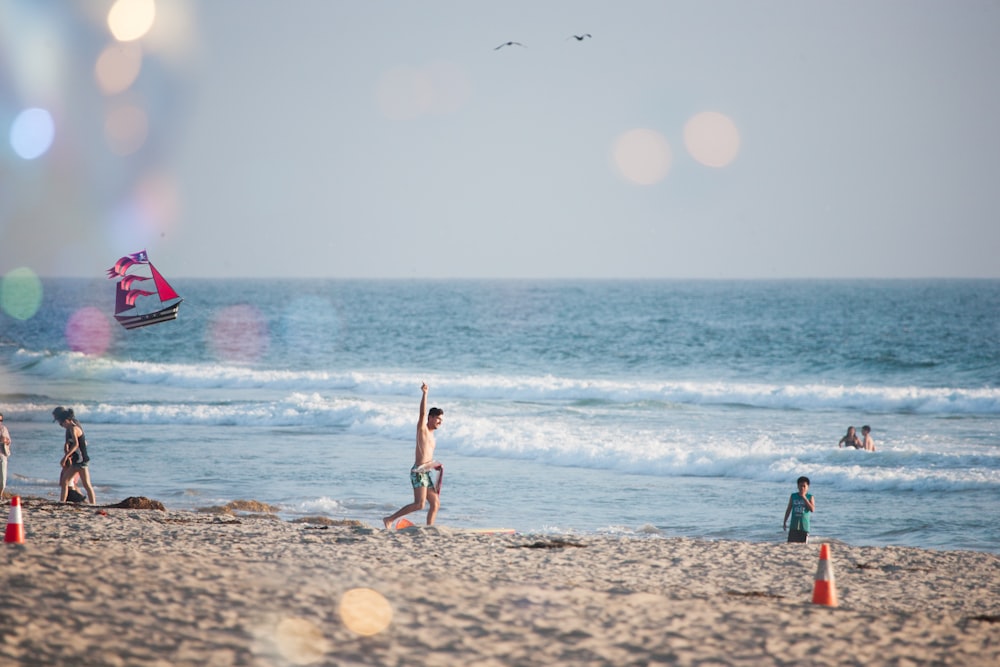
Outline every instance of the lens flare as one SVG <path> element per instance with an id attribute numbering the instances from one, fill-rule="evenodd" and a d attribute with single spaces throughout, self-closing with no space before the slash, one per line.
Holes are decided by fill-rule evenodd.
<path id="1" fill-rule="evenodd" d="M 377 94 L 378 107 L 385 117 L 394 120 L 408 120 L 418 117 L 429 107 L 432 93 L 429 79 L 416 68 L 407 66 L 393 68 L 383 74 L 378 83 Z"/>
<path id="2" fill-rule="evenodd" d="M 423 115 L 442 115 L 456 112 L 465 104 L 469 96 L 470 83 L 464 71 L 452 62 L 438 61 L 422 67 L 400 66 L 388 70 L 381 75 L 377 83 L 376 98 L 378 109 L 383 116 L 392 120 L 410 120 Z"/>
<path id="3" fill-rule="evenodd" d="M 341 600 L 339 610 L 342 621 L 352 632 L 364 636 L 371 636 L 383 631 L 389 626 L 393 613 L 390 603 L 378 592 L 368 588 L 356 588 L 346 592 Z"/>
<path id="4" fill-rule="evenodd" d="M 95 67 L 94 74 L 99 87 L 105 95 L 115 95 L 128 89 L 138 77 L 141 70 L 143 53 L 138 43 L 122 43 L 118 42 L 110 45 L 104 49 L 98 58 Z"/>
<path id="5" fill-rule="evenodd" d="M 142 45 L 145 52 L 156 57 L 160 63 L 166 64 L 175 69 L 185 69 L 195 66 L 200 44 L 202 40 L 199 31 L 200 22 L 198 15 L 201 11 L 200 3 L 174 1 L 160 4 L 156 7 L 155 21 L 151 29 L 142 39 Z"/>
<path id="6" fill-rule="evenodd" d="M 135 197 L 138 204 L 145 213 L 150 225 L 151 231 L 157 232 L 160 237 L 165 236 L 167 232 L 179 218 L 181 205 L 178 186 L 173 173 L 166 171 L 151 171 L 143 176 L 136 186 Z"/>
<path id="7" fill-rule="evenodd" d="M 108 317 L 95 307 L 85 307 L 74 312 L 67 322 L 65 333 L 66 340 L 71 350 L 90 355 L 101 355 L 106 351 L 110 344 L 112 336 L 111 331 L 111 324 Z"/>
<path id="8" fill-rule="evenodd" d="M 156 12 L 154 0 L 117 0 L 108 12 L 107 23 L 113 37 L 119 41 L 126 42 L 132 41 L 142 38 L 152 27 L 156 16 Z"/>
<path id="9" fill-rule="evenodd" d="M 27 320 L 34 316 L 41 305 L 43 293 L 43 287 L 40 280 L 32 270 L 26 267 L 20 267 L 8 272 L 0 282 L 0 309 L 12 317 L 19 320 Z"/>
<path id="10" fill-rule="evenodd" d="M 268 348 L 269 338 L 266 320 L 256 307 L 245 304 L 226 307 L 214 316 L 208 330 L 209 342 L 211 348 L 218 359 L 233 362 L 250 362 L 262 357 Z"/>
<path id="11" fill-rule="evenodd" d="M 734 122 L 727 116 L 719 112 L 707 111 L 696 114 L 686 122 L 683 133 L 685 145 L 690 155 L 697 161 L 707 166 L 718 168 L 727 166 L 735 160 L 740 148 L 740 134 Z"/>
<path id="12" fill-rule="evenodd" d="M 614 162 L 621 174 L 628 180 L 640 185 L 652 185 L 664 179 L 671 166 L 672 154 L 668 143 L 661 133 L 651 129 L 637 128 L 624 133 L 615 141 L 613 149 Z"/>
<path id="13" fill-rule="evenodd" d="M 121 201 L 105 214 L 105 231 L 110 243 L 123 243 L 127 246 L 145 247 L 165 237 L 173 228 L 179 215 L 180 204 L 178 190 L 172 174 L 165 171 L 147 170 L 139 179 L 131 195 Z"/>
<path id="14" fill-rule="evenodd" d="M 10 132 L 10 144 L 17 155 L 22 158 L 28 160 L 36 159 L 47 152 L 53 143 L 55 132 L 55 126 L 51 115 L 47 110 L 39 108 L 31 108 L 23 111 L 17 116 L 12 124 Z"/>
<path id="15" fill-rule="evenodd" d="M 306 665 L 313 664 L 321 660 L 330 648 L 330 644 L 318 627 L 306 619 L 295 617 L 289 617 L 281 620 L 275 629 L 274 640 L 275 645 L 282 658 L 295 665 Z"/>
<path id="16" fill-rule="evenodd" d="M 116 155 L 125 156 L 133 153 L 140 149 L 144 144 L 148 135 L 148 120 L 146 112 L 142 109 L 133 105 L 126 105 L 110 110 L 107 115 L 105 126 L 105 136 L 110 149 Z"/>

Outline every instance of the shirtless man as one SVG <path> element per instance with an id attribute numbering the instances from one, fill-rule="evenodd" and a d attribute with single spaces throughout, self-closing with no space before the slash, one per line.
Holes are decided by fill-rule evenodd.
<path id="1" fill-rule="evenodd" d="M 427 409 L 428 386 L 424 382 L 421 387 L 422 396 L 416 434 L 415 462 L 410 472 L 411 483 L 415 500 L 390 516 L 382 518 L 386 530 L 399 518 L 412 512 L 422 510 L 427 502 L 429 504 L 426 523 L 433 526 L 440 503 L 439 496 L 431 479 L 430 471 L 434 469 L 434 452 L 436 445 L 434 431 L 440 427 L 443 421 L 443 409 L 434 407 Z"/>
<path id="2" fill-rule="evenodd" d="M 870 434 L 871 430 L 870 426 L 866 425 L 862 427 L 862 433 L 863 449 L 867 451 L 876 451 L 874 441 Z"/>

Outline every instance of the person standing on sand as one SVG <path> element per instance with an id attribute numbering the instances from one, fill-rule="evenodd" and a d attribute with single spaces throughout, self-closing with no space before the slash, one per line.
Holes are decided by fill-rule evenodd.
<path id="1" fill-rule="evenodd" d="M 863 448 L 863 444 L 857 434 L 854 426 L 849 426 L 846 435 L 839 440 L 838 448 L 849 446 L 858 449 Z"/>
<path id="2" fill-rule="evenodd" d="M 436 445 L 434 433 L 443 423 L 443 410 L 434 406 L 427 410 L 428 392 L 428 385 L 424 382 L 421 387 L 422 395 L 416 434 L 415 462 L 410 472 L 410 477 L 414 498 L 413 502 L 403 507 L 393 514 L 382 519 L 386 529 L 390 528 L 394 521 L 403 516 L 412 512 L 422 510 L 429 503 L 426 522 L 428 526 L 433 525 L 440 505 L 439 492 L 435 489 L 429 472 L 439 466 L 434 459 L 434 452 Z"/>
<path id="3" fill-rule="evenodd" d="M 871 430 L 870 426 L 864 425 L 862 428 L 862 439 L 863 443 L 862 447 L 865 451 L 869 451 L 873 452 L 876 451 L 874 441 L 870 434 Z"/>
<path id="4" fill-rule="evenodd" d="M 0 500 L 3 499 L 6 487 L 8 468 L 8 458 L 11 452 L 10 448 L 11 442 L 9 431 L 4 423 L 4 417 L 0 413 Z"/>
<path id="5" fill-rule="evenodd" d="M 71 481 L 79 473 L 90 504 L 96 504 L 96 498 L 89 474 L 89 459 L 85 434 L 75 416 L 74 411 L 60 406 L 53 410 L 53 417 L 65 430 L 64 456 L 61 461 L 62 471 L 60 477 L 60 502 L 66 502 Z"/>
<path id="6" fill-rule="evenodd" d="M 808 541 L 808 536 L 810 528 L 810 514 L 815 511 L 815 501 L 812 495 L 807 492 L 811 481 L 806 476 L 800 476 L 797 481 L 798 491 L 790 496 L 784 517 L 783 529 L 788 531 L 788 542 L 804 543 Z M 790 529 L 788 525 L 789 515 L 791 515 L 792 521 Z"/>

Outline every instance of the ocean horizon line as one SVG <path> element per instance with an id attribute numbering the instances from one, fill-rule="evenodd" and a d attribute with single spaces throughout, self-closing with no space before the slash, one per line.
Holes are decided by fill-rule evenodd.
<path id="1" fill-rule="evenodd" d="M 851 283 L 956 282 L 1000 282 L 1000 276 L 815 276 L 702 277 L 694 276 L 472 276 L 361 276 L 263 275 L 250 276 L 206 274 L 198 275 L 173 272 L 165 265 L 171 280 L 247 281 L 252 280 L 376 282 L 458 282 L 481 283 L 485 282 L 594 283 L 634 282 L 645 283 L 810 283 L 825 282 L 843 284 Z M 36 274 L 41 280 L 76 280 L 107 279 L 103 269 L 91 275 L 64 275 Z M 5 274 L 16 266 L 0 273 Z"/>

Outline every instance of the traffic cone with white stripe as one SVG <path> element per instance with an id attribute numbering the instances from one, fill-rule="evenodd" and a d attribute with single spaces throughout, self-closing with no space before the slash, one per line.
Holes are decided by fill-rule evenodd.
<path id="1" fill-rule="evenodd" d="M 9 516 L 5 534 L 5 543 L 24 543 L 24 530 L 22 522 L 20 496 L 12 496 Z"/>
<path id="2" fill-rule="evenodd" d="M 819 565 L 816 572 L 812 602 L 817 604 L 834 607 L 838 606 L 837 596 L 832 565 L 830 564 L 829 551 L 829 545 L 825 543 L 821 545 Z"/>

